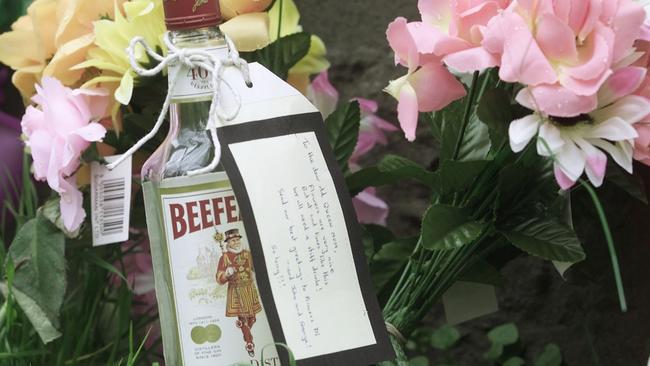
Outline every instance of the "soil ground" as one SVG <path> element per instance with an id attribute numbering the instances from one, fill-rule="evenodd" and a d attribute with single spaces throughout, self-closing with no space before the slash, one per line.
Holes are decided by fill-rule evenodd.
<path id="1" fill-rule="evenodd" d="M 500 311 L 459 325 L 463 338 L 451 355 L 457 365 L 480 365 L 483 353 L 489 348 L 484 333 L 498 324 L 516 322 L 525 348 L 522 354 L 528 363 L 551 341 L 560 346 L 566 365 L 641 366 L 647 364 L 650 353 L 650 287 L 647 282 L 650 278 L 650 210 L 642 204 L 618 204 L 629 199 L 615 193 L 604 197 L 606 210 L 616 233 L 615 237 L 619 253 L 629 310 L 623 314 L 619 307 L 606 246 L 600 239 L 600 230 L 589 203 L 582 194 L 577 194 L 574 200 L 574 210 L 594 224 L 581 231 L 588 260 L 571 268 L 563 279 L 550 263 L 523 256 L 507 264 L 502 272 L 508 281 L 498 291 Z M 385 28 L 396 16 L 403 16 L 410 20 L 418 20 L 417 0 L 303 0 L 298 2 L 305 30 L 321 36 L 327 45 L 331 63 L 330 78 L 344 98 L 363 97 L 377 100 L 380 104 L 379 115 L 396 122 L 395 107 L 397 103 L 381 91 L 388 82 L 406 71 L 393 65 L 393 56 L 385 39 Z M 380 189 L 380 194 L 392 207 L 387 226 L 400 236 L 412 235 L 418 232 L 421 214 L 427 207 L 427 191 L 409 182 Z M 397 153 L 425 165 L 435 158 L 435 144 L 422 127 L 415 143 L 408 143 L 399 132 L 391 136 L 389 146 L 377 149 L 368 159 L 368 163 L 374 162 L 384 153 Z M 425 323 L 435 325 L 444 324 L 444 318 L 440 309 L 435 308 Z M 430 355 L 434 365 L 440 364 L 441 355 L 433 351 Z"/>

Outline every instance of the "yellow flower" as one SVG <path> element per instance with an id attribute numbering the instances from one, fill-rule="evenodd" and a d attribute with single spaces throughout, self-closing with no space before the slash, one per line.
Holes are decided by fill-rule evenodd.
<path id="1" fill-rule="evenodd" d="M 310 75 L 317 74 L 327 69 L 330 65 L 326 58 L 326 48 L 324 43 L 317 35 L 312 35 L 310 48 L 307 55 L 294 66 L 289 72 L 288 82 L 305 94 Z M 271 42 L 275 41 L 279 36 L 282 37 L 303 31 L 299 24 L 300 16 L 298 9 L 293 0 L 283 0 L 282 9 L 282 15 L 280 19 L 280 1 L 278 0 L 269 11 L 269 30 L 271 37 Z"/>
<path id="2" fill-rule="evenodd" d="M 272 2 L 272 0 L 219 0 L 220 7 L 222 14 L 225 19 L 231 19 L 239 15 L 250 13 L 262 12 L 268 8 Z"/>
<path id="3" fill-rule="evenodd" d="M 116 130 L 121 130 L 116 118 L 120 104 L 128 105 L 131 99 L 136 75 L 130 65 L 129 57 L 125 51 L 134 37 L 141 36 L 152 47 L 165 51 L 165 47 L 162 41 L 162 36 L 165 32 L 164 15 L 162 0 L 136 0 L 123 3 L 124 14 L 116 8 L 114 20 L 108 19 L 99 20 L 94 23 L 94 43 L 96 47 L 90 50 L 87 55 L 87 60 L 71 68 L 75 70 L 83 70 L 87 68 L 96 68 L 102 72 L 86 82 L 82 87 L 88 87 L 100 84 L 112 91 L 116 102 L 112 108 L 112 116 Z M 136 51 L 136 57 L 139 62 L 145 64 L 150 62 L 149 57 L 141 46 Z"/>
<path id="4" fill-rule="evenodd" d="M 232 39 L 236 47 L 239 51 L 248 52 L 256 50 L 265 47 L 270 43 L 269 28 L 269 17 L 267 13 L 261 12 L 255 12 L 253 13 L 241 14 L 227 21 L 220 26 L 221 30 Z"/>
<path id="5" fill-rule="evenodd" d="M 105 0 L 35 0 L 29 7 L 26 15 L 17 20 L 12 26 L 12 30 L 0 35 L 0 61 L 16 70 L 12 80 L 27 103 L 35 91 L 35 84 L 44 76 L 53 76 L 68 86 L 77 86 L 83 74 L 83 70 L 73 70 L 69 67 L 85 59 L 87 51 L 92 47 L 92 22 L 103 17 L 112 17 L 114 8 L 126 0 L 117 0 L 113 3 Z"/>

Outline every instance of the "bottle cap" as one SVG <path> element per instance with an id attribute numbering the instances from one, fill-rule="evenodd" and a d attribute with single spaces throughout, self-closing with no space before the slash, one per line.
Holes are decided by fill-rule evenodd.
<path id="1" fill-rule="evenodd" d="M 163 0 L 164 5 L 165 19 L 167 28 L 172 31 L 212 26 L 220 24 L 222 19 L 219 4 L 219 0 Z"/>

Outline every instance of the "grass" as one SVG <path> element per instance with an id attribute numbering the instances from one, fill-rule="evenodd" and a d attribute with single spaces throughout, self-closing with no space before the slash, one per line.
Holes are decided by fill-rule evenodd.
<path id="1" fill-rule="evenodd" d="M 161 348 L 159 342 L 148 348 L 144 347 L 152 323 L 157 320 L 155 308 L 140 316 L 133 315 L 132 307 L 138 299 L 125 284 L 124 259 L 132 249 L 124 250 L 118 245 L 94 248 L 90 244 L 89 230 L 87 228 L 79 239 L 66 241 L 66 251 L 68 286 L 60 317 L 60 330 L 63 336 L 48 344 L 43 344 L 29 320 L 13 300 L 11 293 L 0 295 L 0 365 L 13 366 L 44 365 L 60 366 L 79 365 L 150 365 L 163 357 L 155 351 Z M 20 188 L 10 179 L 10 187 L 0 187 L 4 189 L 10 188 L 18 198 L 17 203 L 5 202 L 7 213 L 0 232 L 0 281 L 10 282 L 14 270 L 13 264 L 5 260 L 8 245 L 19 228 L 37 213 L 37 209 L 42 203 L 37 194 L 37 189 L 31 179 L 28 156 L 24 158 L 22 182 Z"/>

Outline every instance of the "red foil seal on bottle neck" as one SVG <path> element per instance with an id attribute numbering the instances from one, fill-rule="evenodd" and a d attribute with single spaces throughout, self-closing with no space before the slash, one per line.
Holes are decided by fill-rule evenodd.
<path id="1" fill-rule="evenodd" d="M 167 28 L 172 31 L 214 26 L 220 24 L 222 19 L 219 4 L 219 0 L 163 0 L 164 5 L 165 19 Z"/>

